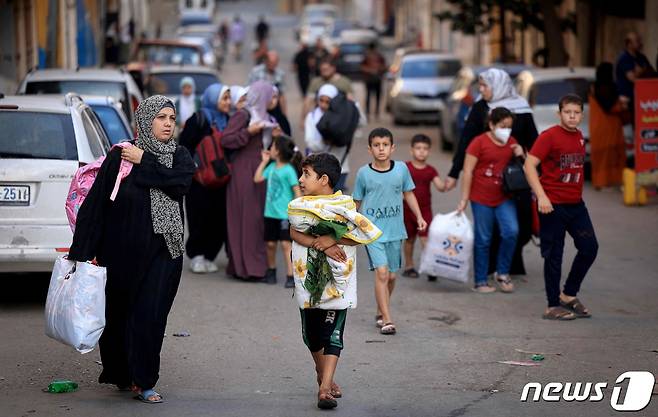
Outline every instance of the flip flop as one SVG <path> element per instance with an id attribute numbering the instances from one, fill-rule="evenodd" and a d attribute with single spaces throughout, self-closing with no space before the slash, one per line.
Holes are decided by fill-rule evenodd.
<path id="1" fill-rule="evenodd" d="M 572 311 L 576 316 L 578 318 L 590 318 L 591 314 L 578 298 L 574 298 L 573 300 L 567 303 L 560 300 L 561 306 L 568 310 Z"/>
<path id="2" fill-rule="evenodd" d="M 148 389 L 146 390 L 142 390 L 138 395 L 134 397 L 135 399 L 145 403 L 151 404 L 162 403 L 164 398 L 158 393 L 152 389 Z M 150 399 L 154 397 L 156 399 Z"/>
<path id="3" fill-rule="evenodd" d="M 381 328 L 384 324 L 383 320 L 383 316 L 381 315 L 376 315 L 375 318 L 376 322 L 376 326 L 379 328 Z"/>
<path id="4" fill-rule="evenodd" d="M 577 319 L 576 315 L 572 311 L 568 310 L 563 307 L 559 307 L 555 308 L 551 308 L 548 313 L 544 313 L 541 318 L 548 320 L 567 321 Z"/>
<path id="5" fill-rule="evenodd" d="M 331 394 L 327 392 L 327 393 L 320 392 L 318 395 L 318 400 L 317 407 L 321 409 L 331 409 L 336 408 L 338 404 L 336 400 Z"/>
<path id="6" fill-rule="evenodd" d="M 404 271 L 402 274 L 404 277 L 414 278 L 418 278 L 419 277 L 419 273 L 414 269 L 416 268 L 409 268 L 405 270 Z"/>
<path id="7" fill-rule="evenodd" d="M 395 325 L 391 322 L 389 322 L 384 324 L 380 330 L 380 333 L 384 335 L 393 335 L 396 333 L 396 329 Z"/>
<path id="8" fill-rule="evenodd" d="M 342 398 L 342 392 L 340 388 L 336 383 L 332 383 L 332 385 L 330 393 L 334 398 Z"/>

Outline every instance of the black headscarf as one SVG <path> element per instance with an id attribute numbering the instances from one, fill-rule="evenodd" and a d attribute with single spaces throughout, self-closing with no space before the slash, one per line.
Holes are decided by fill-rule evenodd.
<path id="1" fill-rule="evenodd" d="M 172 139 L 167 142 L 159 141 L 155 136 L 152 129 L 152 123 L 158 113 L 165 107 L 176 109 L 171 101 L 163 95 L 154 95 L 141 102 L 135 113 L 137 129 L 137 139 L 135 145 L 145 151 L 155 155 L 159 163 L 169 168 L 173 167 L 173 159 L 177 146 L 176 142 Z M 183 235 L 183 224 L 178 203 L 158 188 L 150 188 L 151 212 L 154 232 L 163 235 L 172 258 L 176 258 L 182 255 L 184 250 Z"/>
<path id="2" fill-rule="evenodd" d="M 594 86 L 594 96 L 597 101 L 604 111 L 609 112 L 618 101 L 619 95 L 613 76 L 613 64 L 608 62 L 603 62 L 596 68 L 596 78 Z"/>

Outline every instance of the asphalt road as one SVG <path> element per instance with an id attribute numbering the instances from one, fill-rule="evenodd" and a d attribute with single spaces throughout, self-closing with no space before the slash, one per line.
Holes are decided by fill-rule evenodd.
<path id="1" fill-rule="evenodd" d="M 528 276 L 515 280 L 517 291 L 513 294 L 478 295 L 470 291 L 469 287 L 443 280 L 431 284 L 428 280 L 400 278 L 391 304 L 399 334 L 382 337 L 374 326 L 375 306 L 372 275 L 368 270 L 364 250 L 359 251 L 359 307 L 348 315 L 343 356 L 340 360 L 336 379 L 345 393 L 333 414 L 356 417 L 369 416 L 604 416 L 617 415 L 610 405 L 611 391 L 617 377 L 627 370 L 647 370 L 658 376 L 658 260 L 658 205 L 655 197 L 649 207 L 624 208 L 619 190 L 595 192 L 588 186 L 584 194 L 601 244 L 598 258 L 582 287 L 581 298 L 594 313 L 591 319 L 563 323 L 541 320 L 545 303 L 541 260 L 538 249 L 531 244 L 525 248 Z M 327 415 L 315 407 L 317 389 L 310 355 L 301 341 L 299 314 L 281 279 L 278 286 L 243 283 L 224 276 L 225 254 L 219 256 L 220 273 L 197 276 L 185 270 L 169 322 L 162 354 L 161 378 L 157 388 L 165 396 L 166 404 L 147 405 L 96 381 L 100 368 L 98 351 L 83 355 L 44 336 L 43 306 L 49 275 L 1 275 L 0 302 L 0 416 L 259 416 L 286 417 Z M 523 386 L 529 382 L 608 382 L 603 402 L 519 402 Z M 295 17 L 275 15 L 275 2 L 221 2 L 223 15 L 232 16 L 237 9 L 251 23 L 263 12 L 274 26 L 271 45 L 282 54 L 282 64 L 288 65 L 296 47 L 292 33 Z M 438 143 L 437 128 L 425 126 L 392 127 L 386 115 L 379 121 L 371 121 L 369 128 L 381 125 L 393 128 L 397 144 L 396 159 L 407 159 L 411 134 L 425 132 Z M 53 379 L 69 378 L 80 383 L 79 391 L 67 394 L 48 394 L 41 391 Z M 249 66 L 228 60 L 222 74 L 224 83 L 244 83 Z M 433 195 L 435 212 L 452 212 L 459 198 L 456 191 Z M 291 122 L 296 125 L 301 104 L 293 75 L 287 75 Z M 528 367 L 501 364 L 497 361 L 529 360 L 531 355 L 516 350 L 546 353 L 540 366 Z M 443 174 L 449 169 L 451 157 L 434 146 L 430 160 Z M 365 143 L 355 143 L 351 161 L 353 170 L 369 161 Z M 656 396 L 645 410 L 627 415 L 658 416 L 658 400 Z M 564 256 L 570 262 L 575 252 L 570 241 Z M 188 331 L 191 337 L 171 337 L 177 331 Z M 303 142 L 297 125 L 294 137 Z"/>

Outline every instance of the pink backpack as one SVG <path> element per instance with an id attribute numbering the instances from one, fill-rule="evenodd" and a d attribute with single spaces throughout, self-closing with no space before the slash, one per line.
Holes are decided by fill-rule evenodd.
<path id="1" fill-rule="evenodd" d="M 71 229 L 75 233 L 75 226 L 78 211 L 92 186 L 105 157 L 104 155 L 92 163 L 80 167 L 76 172 L 70 186 L 65 206 L 66 213 L 68 218 Z M 110 197 L 110 201 L 114 201 L 118 192 L 121 181 L 130 174 L 133 164 L 127 161 L 122 159 L 119 168 L 119 173 L 116 179 L 114 187 Z M 124 148 L 133 145 L 128 142 L 122 142 L 112 147 L 119 147 Z"/>

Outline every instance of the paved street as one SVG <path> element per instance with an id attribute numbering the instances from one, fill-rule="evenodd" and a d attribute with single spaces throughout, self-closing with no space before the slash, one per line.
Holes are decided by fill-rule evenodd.
<path id="1" fill-rule="evenodd" d="M 593 312 L 593 319 L 556 323 L 540 319 L 545 305 L 542 264 L 538 248 L 530 244 L 524 249 L 528 276 L 515 280 L 517 291 L 511 294 L 478 295 L 470 287 L 440 280 L 399 278 L 391 307 L 399 330 L 396 336 L 381 336 L 374 325 L 375 305 L 372 274 L 368 272 L 365 251 L 359 249 L 359 307 L 348 314 L 343 355 L 339 361 L 336 379 L 345 392 L 335 412 L 323 412 L 315 407 L 317 390 L 311 357 L 301 339 L 299 316 L 290 290 L 282 288 L 283 259 L 279 259 L 279 284 L 275 286 L 239 282 L 224 275 L 225 253 L 219 256 L 220 273 L 194 276 L 186 267 L 170 319 L 162 354 L 161 377 L 157 387 L 165 398 L 165 404 L 148 405 L 132 400 L 130 394 L 96 383 L 100 371 L 98 350 L 82 355 L 44 336 L 43 306 L 49 275 L 0 275 L 4 287 L 0 294 L 0 416 L 166 416 L 301 417 L 321 415 L 396 417 L 417 416 L 614 416 L 609 400 L 616 377 L 628 370 L 647 370 L 658 376 L 658 203 L 655 196 L 648 207 L 624 208 L 620 191 L 596 192 L 587 186 L 585 196 L 600 243 L 599 256 L 582 287 L 581 298 Z M 251 28 L 260 13 L 266 14 L 273 28 L 270 46 L 279 51 L 286 70 L 297 47 L 293 35 L 297 17 L 276 15 L 276 2 L 221 2 L 221 16 L 231 17 L 239 10 Z M 529 382 L 608 382 L 603 402 L 519 402 L 523 386 Z M 449 170 L 451 154 L 440 152 L 436 127 L 422 126 L 393 127 L 385 114 L 379 122 L 371 120 L 368 128 L 382 125 L 393 129 L 397 145 L 395 159 L 407 159 L 411 134 L 424 131 L 435 141 L 430 161 L 443 174 Z M 288 73 L 286 93 L 296 141 L 304 143 L 299 121 L 301 102 L 294 74 Z M 252 60 L 248 59 L 239 64 L 228 57 L 220 78 L 227 84 L 244 84 Z M 73 379 L 81 385 L 77 393 L 49 394 L 40 391 L 54 379 Z M 433 193 L 434 211 L 444 213 L 455 209 L 460 194 L 456 190 L 446 194 Z M 350 185 L 358 167 L 369 161 L 365 139 L 353 145 Z M 530 354 L 516 351 L 545 352 L 545 360 L 535 367 L 512 366 L 497 361 L 530 361 Z M 628 415 L 658 416 L 657 395 L 644 411 Z M 575 252 L 570 240 L 564 253 L 569 264 Z M 190 337 L 172 337 L 178 331 L 189 331 Z"/>

